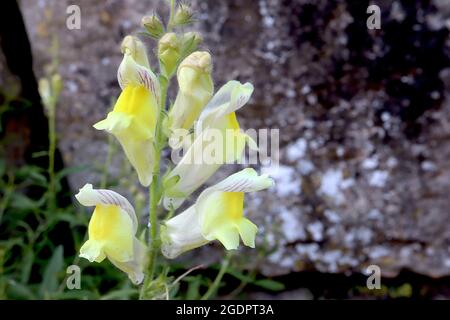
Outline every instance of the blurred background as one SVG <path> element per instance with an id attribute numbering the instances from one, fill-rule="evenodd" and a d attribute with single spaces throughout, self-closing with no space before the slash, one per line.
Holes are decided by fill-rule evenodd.
<path id="1" fill-rule="evenodd" d="M 197 21 L 190 30 L 200 31 L 205 39 L 202 48 L 212 53 L 216 89 L 230 79 L 253 82 L 255 89 L 251 102 L 237 113 L 243 129 L 280 129 L 280 164 L 256 168 L 273 176 L 277 185 L 271 190 L 249 197 L 246 205 L 248 217 L 260 226 L 257 250 L 240 250 L 233 258 L 233 266 L 218 297 L 287 299 L 414 298 L 450 298 L 450 99 L 450 2 L 446 0 L 389 1 L 287 0 L 191 0 Z M 75 293 L 64 290 L 65 268 L 71 264 L 83 238 L 89 214 L 72 203 L 72 195 L 87 182 L 112 188 L 126 194 L 141 212 L 145 212 L 146 191 L 133 184 L 137 179 L 114 141 L 91 125 L 104 118 L 120 91 L 115 74 L 121 59 L 120 44 L 124 36 L 141 32 L 139 24 L 142 16 L 155 10 L 164 17 L 168 15 L 165 1 L 113 0 L 109 1 L 21 0 L 0 3 L 0 118 L 0 173 L 2 177 L 0 194 L 0 298 L 133 298 L 135 293 L 122 274 L 106 265 L 89 265 L 83 262 L 82 290 Z M 48 76 L 50 70 L 61 75 L 63 88 L 55 108 L 57 144 L 55 156 L 56 180 L 54 209 L 42 200 L 48 185 L 48 158 L 45 153 L 49 146 L 49 112 L 42 106 L 36 80 Z M 181 271 L 202 263 L 209 268 L 194 272 L 180 287 L 183 297 L 196 298 L 196 292 L 214 276 L 223 252 L 218 245 L 210 245 L 173 262 Z M 381 271 L 381 290 L 369 290 L 366 286 L 368 265 L 378 265 Z M 69 30 L 66 25 L 68 5 L 77 4 L 81 10 L 80 29 Z M 381 29 L 369 30 L 367 7 L 376 4 L 381 12 Z M 227 166 L 210 179 L 211 184 L 235 171 L 237 167 Z M 155 42 L 143 37 L 150 50 L 154 52 Z"/>

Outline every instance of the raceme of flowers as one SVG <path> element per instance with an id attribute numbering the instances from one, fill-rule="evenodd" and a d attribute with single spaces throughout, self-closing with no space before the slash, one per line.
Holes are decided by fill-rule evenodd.
<path id="1" fill-rule="evenodd" d="M 159 39 L 158 54 L 161 74 L 157 75 L 152 71 L 144 44 L 134 36 L 126 36 L 122 44 L 123 59 L 118 69 L 118 81 L 122 90 L 112 111 L 107 114 L 106 118 L 94 124 L 94 128 L 112 134 L 120 144 L 126 157 L 133 167 L 142 186 L 149 187 L 154 179 L 154 164 L 160 154 L 158 149 L 181 130 L 189 132 L 185 139 L 194 137 L 192 143 L 179 162 L 161 177 L 161 202 L 168 211 L 175 210 L 195 191 L 205 183 L 222 165 L 238 160 L 243 154 L 246 145 L 257 150 L 257 144 L 240 129 L 236 114 L 249 100 L 254 88 L 250 83 L 243 84 L 237 81 L 229 81 L 214 94 L 214 86 L 212 78 L 212 57 L 207 51 L 193 51 L 183 57 L 182 52 L 186 52 L 186 43 L 192 48 L 197 47 L 184 39 L 197 36 L 191 33 L 180 36 L 174 33 L 167 33 Z M 245 193 L 263 190 L 272 186 L 274 181 L 266 175 L 259 175 L 253 168 L 246 168 L 205 189 L 190 207 L 161 224 L 159 234 L 162 254 L 168 258 L 174 258 L 185 252 L 217 240 L 228 250 L 237 249 L 241 240 L 244 245 L 254 249 L 258 227 L 244 216 L 244 203 Z M 101 262 L 106 258 L 118 268 L 126 273 L 134 284 L 140 284 L 145 277 L 149 251 L 143 239 L 137 235 L 139 223 L 133 207 L 126 198 L 111 190 L 94 189 L 91 184 L 86 184 L 75 197 L 84 206 L 95 207 L 88 226 L 89 238 L 80 249 L 80 256 L 92 262 Z M 169 80 L 172 74 L 177 77 L 178 92 L 170 109 L 165 112 L 163 82 Z M 219 160 L 212 163 L 193 162 L 192 158 L 212 147 L 220 151 Z M 221 132 L 221 139 L 210 139 L 217 132 Z"/>

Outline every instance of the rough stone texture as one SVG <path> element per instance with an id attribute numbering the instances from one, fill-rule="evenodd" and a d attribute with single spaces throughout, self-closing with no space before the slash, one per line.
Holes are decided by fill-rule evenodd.
<path id="1" fill-rule="evenodd" d="M 368 1 L 247 0 L 207 1 L 194 0 L 193 5 L 198 12 L 196 28 L 203 32 L 206 47 L 214 56 L 214 76 L 218 87 L 230 79 L 253 82 L 255 93 L 249 105 L 238 113 L 243 128 L 280 128 L 281 166 L 262 168 L 276 179 L 277 185 L 273 190 L 249 197 L 248 215 L 262 226 L 259 244 L 272 252 L 259 267 L 264 273 L 274 275 L 304 270 L 317 270 L 323 272 L 364 272 L 366 265 L 378 264 L 385 276 L 395 276 L 402 267 L 434 277 L 450 275 L 450 215 L 448 211 L 450 183 L 450 107 L 449 99 L 450 77 L 449 53 L 450 5 L 446 0 L 422 1 L 376 1 L 382 12 L 382 30 L 368 30 L 366 26 Z M 70 31 L 65 27 L 67 1 L 46 0 L 38 1 L 22 0 L 21 2 L 34 52 L 36 73 L 40 77 L 49 58 L 48 48 L 52 34 L 58 34 L 61 50 L 61 73 L 66 85 L 58 111 L 60 146 L 68 165 L 91 164 L 104 162 L 107 147 L 105 135 L 90 126 L 104 116 L 119 91 L 115 76 L 120 59 L 119 43 L 124 35 L 137 31 L 141 15 L 163 6 L 161 2 L 132 0 L 99 2 L 77 1 L 82 11 L 82 29 Z M 71 176 L 73 189 L 98 178 L 90 170 Z M 224 170 L 212 179 L 226 175 Z"/>

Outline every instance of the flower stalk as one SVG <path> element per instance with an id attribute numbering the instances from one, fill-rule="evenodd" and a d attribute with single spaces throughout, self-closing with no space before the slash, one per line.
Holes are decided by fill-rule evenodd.
<path id="1" fill-rule="evenodd" d="M 228 252 L 222 263 L 218 273 L 216 277 L 211 285 L 208 289 L 206 293 L 202 296 L 201 300 L 207 300 L 211 298 L 217 291 L 220 285 L 221 281 L 223 277 L 226 273 L 228 269 L 230 262 L 232 254 Z"/>
<path id="2" fill-rule="evenodd" d="M 158 222 L 157 211 L 160 198 L 159 187 L 160 189 L 160 165 L 161 151 L 164 144 L 162 134 L 161 126 L 160 123 L 157 127 L 156 140 L 156 147 L 155 162 L 153 168 L 153 172 L 152 183 L 149 189 L 150 202 L 149 211 L 149 221 L 151 232 L 151 245 L 152 251 L 149 264 L 150 278 L 154 277 L 153 276 L 155 265 L 157 252 L 159 248 L 158 242 L 158 229 L 157 231 Z M 167 93 L 167 82 L 164 78 L 160 77 L 161 93 L 161 111 L 165 110 L 165 104 Z"/>
<path id="3" fill-rule="evenodd" d="M 176 29 L 192 22 L 192 12 L 186 4 L 176 5 L 176 0 L 170 0 L 170 17 L 167 26 L 160 25 L 156 15 L 144 18 L 142 24 L 157 42 L 157 56 L 159 63 L 159 73 L 155 74 L 151 68 L 144 43 L 135 36 L 129 35 L 124 38 L 121 47 L 123 59 L 118 69 L 118 82 L 122 90 L 113 108 L 104 119 L 94 124 L 94 128 L 108 132 L 116 138 L 129 162 L 134 169 L 141 185 L 148 188 L 148 219 L 141 238 L 138 234 L 143 198 L 135 199 L 136 205 L 135 209 L 128 200 L 114 191 L 105 189 L 108 179 L 105 171 L 101 189 L 94 189 L 91 184 L 86 184 L 75 197 L 85 206 L 95 207 L 88 228 L 89 237 L 80 250 L 80 257 L 99 263 L 106 259 L 128 275 L 133 284 L 140 285 L 139 299 L 169 299 L 171 289 L 180 279 L 172 281 L 168 274 L 170 270 L 169 264 L 158 258 L 173 259 L 186 252 L 200 247 L 212 241 L 219 241 L 226 250 L 236 250 L 241 244 L 254 249 L 258 227 L 246 217 L 244 210 L 245 194 L 270 188 L 275 183 L 269 176 L 259 174 L 252 168 L 246 168 L 203 190 L 190 207 L 181 212 L 177 209 L 222 166 L 239 160 L 247 144 L 251 149 L 258 150 L 257 144 L 241 130 L 235 113 L 248 102 L 254 87 L 249 83 L 242 84 L 238 81 L 229 81 L 214 94 L 214 83 L 212 79 L 212 59 L 209 51 L 200 51 L 196 48 L 201 42 L 201 35 L 191 32 L 181 34 Z M 178 136 L 182 146 L 192 142 L 178 163 L 162 175 L 161 170 L 162 150 L 168 146 L 168 141 L 175 141 Z M 216 293 L 229 267 L 231 254 L 227 254 L 215 279 L 202 298 L 207 300 Z M 167 98 L 169 83 L 175 74 L 179 91 L 169 109 Z M 202 156 L 215 156 L 213 163 Z M 199 161 L 192 162 L 193 156 L 200 156 Z M 158 215 L 167 211 L 161 221 Z M 170 148 L 178 148 L 170 142 Z M 111 161 L 109 152 L 107 164 Z"/>
<path id="4" fill-rule="evenodd" d="M 61 77 L 56 72 L 48 78 L 42 78 L 39 82 L 39 90 L 41 97 L 43 103 L 47 112 L 49 132 L 48 133 L 49 144 L 48 155 L 48 166 L 47 170 L 49 178 L 49 182 L 47 198 L 47 206 L 50 210 L 54 210 L 56 207 L 56 185 L 55 164 L 56 142 L 56 106 L 62 87 Z"/>

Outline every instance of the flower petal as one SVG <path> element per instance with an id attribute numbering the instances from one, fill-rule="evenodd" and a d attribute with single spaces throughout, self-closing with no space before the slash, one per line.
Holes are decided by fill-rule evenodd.
<path id="1" fill-rule="evenodd" d="M 207 243 L 209 241 L 203 237 L 201 227 L 198 220 L 198 215 L 195 209 L 195 205 L 191 207 L 166 222 L 164 226 L 161 227 L 161 233 L 162 245 L 161 249 L 164 256 L 168 258 L 172 259 L 187 251 L 201 246 Z"/>
<path id="2" fill-rule="evenodd" d="M 238 81 L 233 80 L 228 82 L 223 86 L 219 90 L 205 107 L 199 118 L 196 130 L 201 130 L 201 128 L 205 128 L 213 125 L 218 120 L 226 115 L 236 111 L 245 105 L 252 95 L 254 88 L 251 83 L 242 84 Z"/>
<path id="3" fill-rule="evenodd" d="M 154 162 L 154 146 L 152 140 L 136 141 L 127 137 L 123 137 L 119 136 L 118 139 L 128 159 L 137 172 L 139 181 L 142 186 L 147 187 L 151 184 L 152 180 L 152 165 Z"/>
<path id="4" fill-rule="evenodd" d="M 159 108 L 154 96 L 148 90 L 141 86 L 133 86 L 129 85 L 123 90 L 115 106 L 113 111 L 108 114 L 107 118 L 95 124 L 94 127 L 99 130 L 105 130 L 113 134 L 120 142 L 128 159 L 138 173 L 140 183 L 144 186 L 149 186 L 152 179 L 152 165 L 154 161 L 154 138 L 157 122 L 159 115 Z"/>
<path id="5" fill-rule="evenodd" d="M 215 185 L 202 192 L 206 194 L 213 191 L 238 192 L 253 192 L 258 191 L 269 188 L 274 185 L 274 181 L 267 174 L 259 175 L 254 169 L 250 168 L 246 168 L 236 173 L 231 175 L 222 181 Z"/>
<path id="6" fill-rule="evenodd" d="M 134 60 L 131 54 L 125 53 L 122 61 L 119 67 L 117 75 L 120 87 L 124 90 L 126 86 L 131 85 L 142 85 L 155 96 L 158 102 L 160 101 L 160 89 L 159 82 L 156 76 L 150 69 L 139 64 Z"/>
<path id="7" fill-rule="evenodd" d="M 94 261 L 99 263 L 103 261 L 106 257 L 105 253 L 103 251 L 103 246 L 101 242 L 94 240 L 87 240 L 83 245 L 80 250 L 79 256 L 87 259 L 91 262 L 95 262 Z"/>
<path id="8" fill-rule="evenodd" d="M 133 58 L 138 64 L 150 69 L 150 65 L 147 54 L 147 50 L 143 42 L 134 36 L 128 35 L 123 39 L 121 46 L 121 50 L 123 54 L 130 54 Z"/>
<path id="9" fill-rule="evenodd" d="M 236 250 L 239 246 L 239 233 L 237 232 L 235 227 L 229 224 L 220 227 L 216 229 L 211 233 L 210 238 L 212 240 L 216 239 L 222 243 L 227 250 Z"/>
<path id="10" fill-rule="evenodd" d="M 165 197 L 164 202 L 166 209 L 170 209 L 169 205 L 171 204 L 175 210 L 177 208 L 183 203 L 184 199 L 193 192 L 205 182 L 219 169 L 222 164 L 220 163 L 204 163 L 204 147 L 207 141 L 205 137 L 208 131 L 204 131 L 200 136 L 196 138 L 191 146 L 174 169 L 169 174 L 166 178 L 166 181 L 174 177 L 178 177 L 178 181 L 165 190 Z"/>
<path id="11" fill-rule="evenodd" d="M 137 230 L 137 218 L 133 207 L 126 198 L 115 192 L 110 190 L 104 189 L 93 189 L 92 184 L 85 184 L 79 191 L 75 196 L 75 197 L 82 205 L 86 206 L 109 205 L 113 205 L 118 206 L 126 212 L 129 216 L 132 222 L 133 226 L 134 234 Z"/>
<path id="12" fill-rule="evenodd" d="M 239 221 L 239 222 L 237 226 L 240 235 L 245 245 L 249 247 L 254 248 L 255 246 L 255 242 L 256 234 L 258 230 L 258 227 L 253 223 L 249 220 L 245 218 L 244 218 Z"/>
<path id="13" fill-rule="evenodd" d="M 144 270 L 147 263 L 146 259 L 147 255 L 146 256 L 147 249 L 145 245 L 136 238 L 134 238 L 133 243 L 134 250 L 133 259 L 126 261 L 119 261 L 109 257 L 110 261 L 118 268 L 124 272 L 127 273 L 131 281 L 136 285 L 141 284 L 144 278 L 144 274 L 143 270 Z"/>

